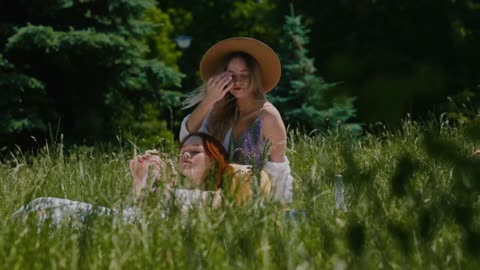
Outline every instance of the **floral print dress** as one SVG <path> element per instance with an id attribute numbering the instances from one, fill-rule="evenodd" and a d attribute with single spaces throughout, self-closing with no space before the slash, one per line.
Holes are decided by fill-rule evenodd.
<path id="1" fill-rule="evenodd" d="M 232 135 L 229 150 L 229 158 L 230 162 L 245 165 L 251 165 L 255 169 L 259 169 L 263 168 L 269 156 L 267 144 L 263 137 L 263 116 L 261 111 L 258 118 L 254 120 L 250 127 L 235 140 Z"/>

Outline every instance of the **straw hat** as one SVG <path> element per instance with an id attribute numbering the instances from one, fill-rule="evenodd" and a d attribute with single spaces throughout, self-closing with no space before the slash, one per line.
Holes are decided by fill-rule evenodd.
<path id="1" fill-rule="evenodd" d="M 266 93 L 273 89 L 280 80 L 281 72 L 281 66 L 279 58 L 273 50 L 266 44 L 256 39 L 245 37 L 235 37 L 223 40 L 217 43 L 208 49 L 203 56 L 200 62 L 200 73 L 203 80 L 207 79 L 214 75 L 218 72 L 218 68 L 223 64 L 229 54 L 235 52 L 243 52 L 248 54 L 255 58 L 259 65 L 261 73 L 264 91 Z"/>

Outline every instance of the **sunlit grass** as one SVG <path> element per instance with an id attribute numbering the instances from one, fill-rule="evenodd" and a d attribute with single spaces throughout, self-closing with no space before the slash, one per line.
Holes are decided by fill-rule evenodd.
<path id="1" fill-rule="evenodd" d="M 220 209 L 198 208 L 185 215 L 171 209 L 166 219 L 161 216 L 170 207 L 153 195 L 146 198 L 139 220 L 132 224 L 122 222 L 122 218 L 90 216 L 83 224 L 76 220 L 54 227 L 44 224 L 38 227 L 34 218 L 24 221 L 12 222 L 11 213 L 34 198 L 45 196 L 73 199 L 107 207 L 121 207 L 126 198 L 131 182 L 127 162 L 134 154 L 133 147 L 74 147 L 66 151 L 60 143 L 46 146 L 36 155 L 19 152 L 3 153 L 3 161 L 0 165 L 1 190 L 0 225 L 0 269 L 223 269 L 227 268 L 244 269 L 352 269 L 422 269 L 441 268 L 473 269 L 478 267 L 479 245 L 467 239 L 477 240 L 479 229 L 478 185 L 468 183 L 480 177 L 472 166 L 478 165 L 460 160 L 479 148 L 479 141 L 465 135 L 464 130 L 440 125 L 423 125 L 406 121 L 401 130 L 391 133 L 385 130 L 358 138 L 334 132 L 328 134 L 308 136 L 291 130 L 288 153 L 295 180 L 294 202 L 291 208 L 299 211 L 297 218 L 286 218 L 286 211 L 274 204 L 266 204 L 262 207 L 247 206 L 242 208 L 224 206 Z M 333 181 L 336 174 L 343 175 L 346 211 L 336 210 Z M 432 131 L 434 136 L 430 144 L 426 143 Z"/>

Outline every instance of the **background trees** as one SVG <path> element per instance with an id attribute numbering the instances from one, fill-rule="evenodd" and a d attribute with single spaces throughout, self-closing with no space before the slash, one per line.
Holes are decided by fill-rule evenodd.
<path id="1" fill-rule="evenodd" d="M 449 0 L 433 1 L 429 0 L 385 1 L 372 0 L 350 1 L 327 0 L 321 2 L 310 0 L 291 1 L 202 1 L 198 4 L 191 4 L 186 1 L 161 1 L 161 6 L 180 7 L 191 14 L 194 19 L 182 31 L 194 36 L 194 43 L 188 51 L 190 53 L 187 76 L 197 78 L 195 71 L 202 54 L 210 45 L 227 36 L 247 34 L 265 41 L 276 50 L 280 49 L 280 37 L 285 34 L 282 30 L 286 15 L 290 14 L 290 4 L 294 5 L 296 14 L 303 16 L 303 25 L 311 31 L 308 35 L 310 42 L 306 47 L 318 73 L 327 83 L 340 82 L 334 89 L 340 96 L 356 98 L 353 103 L 357 116 L 349 121 L 368 124 L 383 122 L 394 128 L 400 123 L 400 119 L 408 114 L 416 119 L 425 119 L 431 112 L 438 113 L 457 111 L 448 115 L 459 120 L 465 114 L 457 112 L 463 103 L 473 110 L 470 115 L 476 115 L 480 102 L 478 73 L 480 56 L 478 48 L 480 41 L 480 6 L 471 0 Z M 261 23 L 262 31 L 252 26 L 253 22 Z M 458 104 L 452 105 L 448 97 Z"/>
<path id="2" fill-rule="evenodd" d="M 323 131 L 332 128 L 336 128 L 341 125 L 352 131 L 359 132 L 361 129 L 359 124 L 347 124 L 346 121 L 355 116 L 356 110 L 353 105 L 354 98 L 336 92 L 337 83 L 327 83 L 316 73 L 316 69 L 314 65 L 314 59 L 308 57 L 309 31 L 302 23 L 302 16 L 296 16 L 292 10 L 291 16 L 286 16 L 283 28 L 283 34 L 280 40 L 280 55 L 282 66 L 282 77 L 278 87 L 272 94 L 271 100 L 284 115 L 284 120 L 294 126 L 304 128 L 311 130 L 315 129 Z"/>
<path id="3" fill-rule="evenodd" d="M 178 103 L 177 93 L 166 91 L 171 87 L 180 86 L 182 75 L 175 67 L 177 54 L 168 36 L 172 29 L 168 16 L 154 6 L 154 2 L 149 0 L 127 1 L 113 1 L 77 1 L 37 2 L 21 1 L 2 5 L 0 42 L 2 74 L 0 78 L 1 96 L 1 142 L 20 142 L 19 137 L 44 134 L 49 125 L 58 125 L 59 132 L 65 133 L 65 138 L 73 142 L 92 142 L 110 139 L 115 135 L 141 134 L 146 135 L 161 134 L 163 130 L 167 131 L 166 119 L 170 119 L 170 112 L 166 110 L 170 105 Z"/>
<path id="4" fill-rule="evenodd" d="M 280 54 L 285 64 L 283 82 L 271 93 L 289 124 L 301 123 L 308 129 L 325 129 L 328 125 L 322 120 L 337 114 L 341 122 L 369 124 L 383 122 L 394 128 L 407 113 L 420 120 L 430 114 L 447 112 L 450 118 L 466 121 L 464 108 L 471 108 L 467 117 L 476 116 L 480 105 L 479 84 L 480 5 L 470 0 L 428 0 L 386 1 L 371 0 L 317 1 L 309 0 L 285 1 L 254 0 L 232 1 L 141 0 L 129 1 L 63 1 L 20 1 L 0 3 L 0 144 L 31 142 L 30 136 L 45 135 L 49 125 L 63 133 L 72 142 L 109 140 L 115 135 L 145 137 L 147 142 L 156 142 L 161 137 L 172 137 L 178 127 L 178 122 L 186 112 L 178 110 L 182 95 L 199 85 L 198 64 L 204 51 L 218 40 L 233 36 L 251 36 L 267 43 Z M 299 26 L 305 33 L 299 48 L 288 47 L 288 33 L 283 26 L 290 11 L 290 4 L 294 5 L 296 14 L 302 16 Z M 193 36 L 192 46 L 182 51 L 175 46 L 173 39 L 182 34 Z M 303 54 L 304 60 L 296 62 L 287 53 Z"/>
<path id="5" fill-rule="evenodd" d="M 372 124 L 377 121 L 387 122 L 395 126 L 407 112 L 417 118 L 423 117 L 430 111 L 443 112 L 445 107 L 439 105 L 447 102 L 446 96 L 457 96 L 460 103 L 466 102 L 467 95 L 479 107 L 479 81 L 478 76 L 480 53 L 478 49 L 480 38 L 480 6 L 476 1 L 466 0 L 448 0 L 434 1 L 428 0 L 384 1 L 367 0 L 357 1 L 323 1 L 304 0 L 294 1 L 297 12 L 303 15 L 311 30 L 311 55 L 316 61 L 317 68 L 327 81 L 342 81 L 338 91 L 350 93 L 357 98 L 355 102 L 359 121 Z M 287 2 L 281 2 L 281 9 L 284 13 L 289 8 Z"/>

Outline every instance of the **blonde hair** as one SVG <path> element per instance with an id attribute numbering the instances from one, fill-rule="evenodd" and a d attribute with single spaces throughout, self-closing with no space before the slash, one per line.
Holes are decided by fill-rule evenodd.
<path id="1" fill-rule="evenodd" d="M 213 109 L 210 113 L 207 128 L 208 133 L 222 142 L 229 128 L 233 126 L 238 117 L 238 110 L 235 97 L 231 93 L 226 93 L 224 97 L 215 104 Z M 253 87 L 256 99 L 265 100 L 265 97 L 260 67 L 255 58 L 243 52 L 233 52 L 226 57 L 223 65 L 219 67 L 217 74 L 223 71 L 225 71 L 230 61 L 236 58 L 240 58 L 244 60 L 249 71 L 249 78 L 248 87 Z M 205 95 L 206 87 L 205 83 L 210 78 L 206 78 L 201 86 L 195 90 L 185 99 L 183 109 L 191 108 L 202 101 Z"/>

